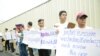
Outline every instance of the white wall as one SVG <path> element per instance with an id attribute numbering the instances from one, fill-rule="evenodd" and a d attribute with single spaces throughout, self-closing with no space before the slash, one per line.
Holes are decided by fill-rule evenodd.
<path id="1" fill-rule="evenodd" d="M 26 25 L 28 21 L 32 21 L 34 25 L 35 28 L 37 28 L 37 20 L 41 18 L 45 19 L 45 21 L 46 27 L 51 28 L 52 28 L 52 27 L 55 23 L 59 22 L 59 18 L 58 14 L 60 10 L 66 10 L 68 13 L 68 18 L 67 16 L 68 21 L 75 22 L 76 22 L 75 20 L 75 16 L 76 12 L 81 11 L 83 11 L 89 16 L 87 20 L 87 25 L 88 25 L 95 28 L 100 28 L 100 21 L 99 23 L 100 19 L 100 0 L 53 0 L 49 1 L 48 3 L 46 3 L 43 5 L 29 11 L 21 15 L 14 18 L 13 19 L 6 22 L 0 25 L 0 31 L 4 31 L 4 27 L 5 29 L 6 27 L 10 29 L 12 29 L 16 23 L 22 23 Z"/>
<path id="2" fill-rule="evenodd" d="M 32 9 L 32 8 L 37 6 L 48 1 L 49 0 L 0 0 L 0 23 L 1 23 L 10 19 L 15 16 L 20 14 L 30 9 Z M 6 16 L 5 17 L 5 15 L 6 15 Z M 2 20 L 1 21 L 1 19 L 2 19 Z"/>

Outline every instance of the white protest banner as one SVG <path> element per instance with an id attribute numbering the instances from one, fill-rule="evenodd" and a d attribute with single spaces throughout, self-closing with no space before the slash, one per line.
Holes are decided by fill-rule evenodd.
<path id="1" fill-rule="evenodd" d="M 63 31 L 65 32 L 64 33 L 58 37 L 57 42 L 58 40 L 57 45 L 57 52 L 56 56 L 100 56 L 100 30 L 73 30 L 75 29 L 71 30 L 72 29 L 67 29 Z"/>
<path id="2" fill-rule="evenodd" d="M 30 32 L 28 31 L 24 31 L 23 34 L 24 35 L 23 38 L 23 43 L 27 45 L 28 45 L 28 41 Z"/>
<path id="3" fill-rule="evenodd" d="M 40 36 L 40 32 L 36 31 L 28 31 L 27 33 L 29 34 L 26 34 L 25 38 L 26 36 L 26 40 L 24 37 L 23 43 L 27 43 L 28 45 L 28 47 L 40 49 L 40 38 L 41 40 Z"/>
<path id="4" fill-rule="evenodd" d="M 40 40 L 41 40 L 40 36 L 40 32 L 36 31 L 31 31 L 29 35 L 29 40 L 28 38 L 29 43 L 28 41 L 28 47 L 40 49 Z"/>
<path id="5" fill-rule="evenodd" d="M 44 30 L 42 31 L 41 32 L 41 49 L 56 49 L 57 39 L 57 35 L 55 30 Z"/>

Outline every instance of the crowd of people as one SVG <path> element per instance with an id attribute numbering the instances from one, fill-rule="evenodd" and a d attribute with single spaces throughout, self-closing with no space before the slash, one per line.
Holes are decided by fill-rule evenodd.
<path id="1" fill-rule="evenodd" d="M 13 53 L 15 52 L 17 55 L 24 56 L 28 56 L 29 53 L 29 56 L 35 56 L 34 51 L 34 50 L 38 50 L 38 55 L 41 56 L 50 56 L 51 54 L 51 50 L 49 49 L 36 49 L 29 47 L 27 46 L 29 45 L 27 45 L 22 42 L 23 40 L 23 34 L 24 36 L 23 31 L 25 30 L 30 31 L 34 31 L 35 30 L 40 31 L 46 29 L 45 22 L 45 20 L 44 19 L 40 19 L 37 21 L 39 28 L 38 29 L 34 29 L 34 27 L 31 21 L 30 20 L 27 24 L 27 28 L 25 28 L 23 24 L 16 24 L 14 29 L 13 27 L 13 30 L 9 30 L 8 28 L 5 29 L 4 38 L 3 36 L 0 32 L 0 51 L 3 51 L 2 42 L 2 37 L 4 39 L 5 43 L 5 51 L 9 51 Z M 93 29 L 90 27 L 86 26 L 86 20 L 88 16 L 84 13 L 83 12 L 79 12 L 76 17 L 76 21 L 78 25 L 77 25 L 74 23 L 68 21 L 67 18 L 67 12 L 63 10 L 64 11 L 60 11 L 59 14 L 59 23 L 55 23 L 57 24 L 53 25 L 53 29 L 54 27 L 56 31 L 59 35 L 59 33 L 61 30 L 62 29 L 70 29 L 68 28 L 75 29 Z M 55 56 L 56 54 L 56 49 L 55 51 Z M 35 37 L 34 35 L 33 37 Z M 14 44 L 15 42 L 15 46 Z"/>

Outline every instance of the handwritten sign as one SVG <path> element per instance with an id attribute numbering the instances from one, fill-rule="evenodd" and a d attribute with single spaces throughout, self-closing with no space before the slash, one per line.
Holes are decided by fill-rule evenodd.
<path id="1" fill-rule="evenodd" d="M 92 30 L 72 30 L 66 29 L 68 30 L 64 30 L 63 34 L 58 37 L 57 42 L 58 40 L 57 47 L 57 55 L 55 56 L 100 56 L 100 32 L 99 32 L 95 30 L 96 31 Z"/>
<path id="2" fill-rule="evenodd" d="M 25 31 L 23 32 L 24 34 L 23 39 L 23 43 L 27 45 L 28 45 L 28 41 L 29 35 L 30 34 L 29 31 Z"/>
<path id="3" fill-rule="evenodd" d="M 55 30 L 44 30 L 40 31 L 26 31 L 24 32 L 24 36 L 23 43 L 28 45 L 28 47 L 40 49 L 56 49 L 57 39 L 57 35 Z"/>
<path id="4" fill-rule="evenodd" d="M 40 40 L 41 40 L 40 36 L 40 32 L 36 31 L 31 31 L 29 35 L 28 43 L 28 47 L 40 49 Z"/>
<path id="5" fill-rule="evenodd" d="M 56 49 L 57 39 L 57 35 L 55 30 L 43 30 L 45 31 L 41 31 L 41 49 Z"/>

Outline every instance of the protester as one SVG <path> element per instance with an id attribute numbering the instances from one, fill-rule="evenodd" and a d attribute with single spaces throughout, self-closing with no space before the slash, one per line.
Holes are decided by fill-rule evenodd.
<path id="1" fill-rule="evenodd" d="M 55 24 L 54 27 L 57 31 L 57 33 L 63 33 L 61 32 L 65 29 L 67 29 L 71 28 L 71 29 L 75 27 L 75 24 L 71 22 L 68 21 L 67 16 L 67 12 L 63 10 L 59 12 L 59 18 L 60 22 Z M 55 52 L 56 54 L 56 51 Z"/>
<path id="2" fill-rule="evenodd" d="M 76 19 L 76 20 L 78 24 L 75 28 L 76 29 L 92 29 L 92 28 L 86 25 L 86 21 L 88 16 L 83 12 L 78 12 Z"/>
<path id="3" fill-rule="evenodd" d="M 22 24 L 20 24 L 16 26 L 20 27 L 19 28 L 18 35 L 17 35 L 20 39 L 19 46 L 20 52 L 20 56 L 28 56 L 27 49 L 26 51 L 26 46 L 23 42 L 22 44 L 23 38 L 24 25 Z"/>
<path id="4" fill-rule="evenodd" d="M 10 30 L 11 38 L 9 42 L 10 44 L 10 48 L 12 53 L 14 53 L 15 49 L 14 48 L 14 40 L 12 34 L 13 36 L 12 30 Z"/>
<path id="5" fill-rule="evenodd" d="M 31 26 L 33 25 L 32 22 L 28 22 L 27 27 L 28 29 L 26 30 L 30 31 L 34 31 L 34 28 Z M 29 53 L 30 56 L 34 56 L 33 51 L 34 50 L 30 47 L 28 47 Z M 34 37 L 34 36 L 33 35 L 33 37 Z"/>
<path id="6" fill-rule="evenodd" d="M 9 41 L 11 38 L 10 32 L 9 32 L 7 28 L 5 30 L 5 51 L 9 51 L 10 50 L 10 46 Z"/>
<path id="7" fill-rule="evenodd" d="M 51 52 L 51 50 L 49 49 L 39 49 L 38 52 L 39 52 L 39 56 L 50 56 Z M 39 31 L 41 31 L 45 29 L 44 20 L 45 19 L 39 19 L 38 21 Z"/>

